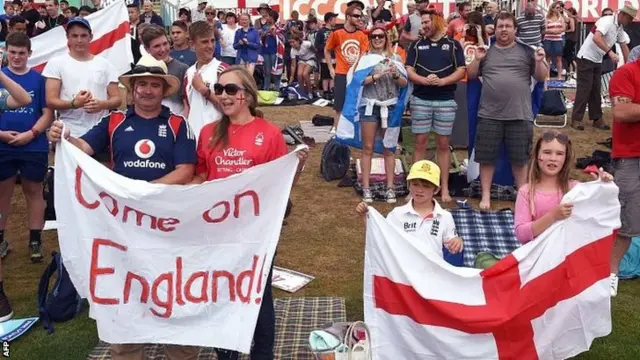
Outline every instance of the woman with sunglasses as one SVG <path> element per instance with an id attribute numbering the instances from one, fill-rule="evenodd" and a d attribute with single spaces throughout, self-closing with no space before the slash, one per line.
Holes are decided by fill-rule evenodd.
<path id="1" fill-rule="evenodd" d="M 179 20 L 182 21 L 188 26 L 191 24 L 192 20 L 191 15 L 191 11 L 187 8 L 182 8 L 179 10 L 178 17 L 179 15 Z"/>
<path id="2" fill-rule="evenodd" d="M 393 52 L 390 39 L 383 26 L 379 26 L 370 31 L 369 38 L 369 51 L 366 56 L 377 56 L 382 60 L 373 69 L 369 76 L 364 79 L 362 94 L 358 111 L 360 116 L 359 120 L 361 129 L 363 152 L 361 161 L 362 173 L 363 201 L 367 203 L 373 203 L 373 197 L 370 187 L 370 180 L 371 166 L 376 136 L 379 131 L 385 131 L 387 127 L 387 120 L 394 110 L 399 96 L 399 89 L 407 86 L 408 80 L 400 74 L 399 70 L 403 67 L 400 57 Z M 383 152 L 387 186 L 385 197 L 388 203 L 396 203 L 396 197 L 394 189 L 395 153 L 385 148 Z"/>
<path id="3" fill-rule="evenodd" d="M 571 142 L 566 134 L 553 131 L 548 131 L 537 139 L 529 165 L 527 184 L 521 187 L 518 191 L 515 209 L 515 234 L 519 241 L 524 244 L 533 240 L 558 221 L 564 220 L 570 216 L 572 211 L 572 203 L 561 203 L 563 196 L 579 182 L 570 178 L 570 172 L 572 167 L 574 154 Z M 591 173 L 594 178 L 609 182 L 614 179 L 611 175 L 601 170 Z"/>
<path id="4" fill-rule="evenodd" d="M 244 67 L 234 66 L 221 72 L 213 92 L 208 99 L 217 103 L 223 114 L 220 121 L 205 125 L 200 133 L 197 151 L 197 164 L 193 183 L 200 183 L 207 181 L 225 178 L 244 171 L 251 167 L 269 162 L 287 154 L 288 149 L 279 128 L 263 118 L 261 113 L 257 110 L 258 88 L 252 76 Z M 275 329 L 275 315 L 273 305 L 271 282 L 272 275 L 270 270 L 254 334 L 254 345 L 251 352 L 251 359 L 273 359 L 273 352 Z M 218 359 L 231 360 L 238 358 L 238 352 L 217 349 Z M 300 161 L 294 183 L 295 184 L 304 166 L 309 150 L 304 150 L 297 153 Z"/>

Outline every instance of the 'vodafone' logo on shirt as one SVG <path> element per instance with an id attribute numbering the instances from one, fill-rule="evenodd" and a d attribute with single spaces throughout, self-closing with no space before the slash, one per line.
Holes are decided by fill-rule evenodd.
<path id="1" fill-rule="evenodd" d="M 149 168 L 166 169 L 166 164 L 163 162 L 157 162 L 148 160 L 155 154 L 156 147 L 153 141 L 147 139 L 144 139 L 137 141 L 134 147 L 134 152 L 140 159 L 133 161 L 124 161 L 124 168 Z"/>

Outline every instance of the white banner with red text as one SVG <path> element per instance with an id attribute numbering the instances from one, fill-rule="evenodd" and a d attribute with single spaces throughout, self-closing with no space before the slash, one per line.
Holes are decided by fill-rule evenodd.
<path id="1" fill-rule="evenodd" d="M 60 247 L 65 265 L 74 284 L 81 296 L 89 300 L 91 317 L 97 320 L 99 339 L 111 343 L 161 343 L 206 346 L 249 352 L 263 292 L 278 240 L 298 160 L 294 152 L 264 165 L 256 166 L 231 177 L 198 185 L 179 186 L 163 185 L 125 178 L 97 162 L 65 140 L 56 150 L 55 201 Z M 252 161 L 239 154 L 236 159 L 227 158 L 223 161 Z"/>
<path id="2" fill-rule="evenodd" d="M 86 17 L 92 29 L 92 37 L 89 47 L 90 53 L 101 56 L 106 59 L 115 67 L 120 75 L 130 70 L 133 59 L 131 48 L 131 38 L 129 34 L 129 21 L 128 12 L 124 1 L 117 1 L 111 5 Z M 32 54 L 28 60 L 28 65 L 38 71 L 42 71 L 48 61 L 55 57 L 67 53 L 68 49 L 65 25 L 56 27 L 31 39 Z M 93 74 L 85 74 L 89 77 Z"/>
<path id="3" fill-rule="evenodd" d="M 377 211 L 371 209 L 368 218 L 365 256 L 364 303 L 365 320 L 371 330 L 374 359 L 426 359 L 453 360 L 488 359 L 566 359 L 589 349 L 594 338 L 608 335 L 611 331 L 611 315 L 609 285 L 609 264 L 614 230 L 620 227 L 620 205 L 618 201 L 618 188 L 612 183 L 594 182 L 576 185 L 562 200 L 574 204 L 573 213 L 568 219 L 555 224 L 531 242 L 519 248 L 488 269 L 457 268 L 445 262 L 442 256 L 430 251 L 424 239 L 414 237 L 389 224 Z"/>

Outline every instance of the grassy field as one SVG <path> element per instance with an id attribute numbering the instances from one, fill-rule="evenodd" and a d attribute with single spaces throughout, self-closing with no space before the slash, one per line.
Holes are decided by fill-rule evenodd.
<path id="1" fill-rule="evenodd" d="M 336 182 L 330 183 L 324 181 L 318 174 L 321 146 L 312 149 L 307 169 L 292 194 L 294 206 L 292 214 L 283 230 L 276 260 L 277 265 L 315 275 L 316 279 L 293 296 L 340 296 L 346 299 L 348 319 L 362 319 L 362 284 L 364 233 L 362 221 L 353 214 L 359 200 L 352 188 L 336 188 Z M 18 186 L 13 199 L 14 209 L 6 235 L 13 247 L 13 252 L 4 260 L 5 288 L 10 297 L 17 317 L 36 316 L 36 287 L 45 264 L 29 264 L 27 252 L 26 210 L 21 191 Z M 88 318 L 86 310 L 82 316 L 70 322 L 56 325 L 56 332 L 52 335 L 47 334 L 40 324 L 20 339 L 11 344 L 11 359 L 84 360 L 98 341 L 95 322 Z M 640 359 L 640 313 L 637 309 L 640 297 L 640 280 L 621 281 L 619 295 L 613 301 L 613 331 L 611 335 L 595 341 L 591 351 L 581 355 L 577 359 L 601 360 L 626 359 Z M 279 124 L 292 123 L 302 120 L 308 120 L 316 113 L 330 115 L 332 111 L 309 106 L 302 106 L 293 108 L 264 108 L 267 118 Z M 598 147 L 595 142 L 604 140 L 609 134 L 588 128 L 583 134 L 568 130 L 576 148 L 578 156 L 590 155 L 594 148 Z M 58 246 L 54 231 L 45 234 L 45 251 L 49 252 Z M 384 214 L 392 208 L 385 204 L 375 205 Z M 292 296 L 284 292 L 276 291 L 276 296 Z"/>

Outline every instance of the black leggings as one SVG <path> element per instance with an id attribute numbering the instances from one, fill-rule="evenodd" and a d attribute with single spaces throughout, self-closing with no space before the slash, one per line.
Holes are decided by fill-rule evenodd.
<path id="1" fill-rule="evenodd" d="M 576 46 L 576 42 L 572 40 L 567 39 L 564 46 L 563 57 L 566 63 L 566 69 L 570 69 L 571 65 L 575 60 Z"/>

